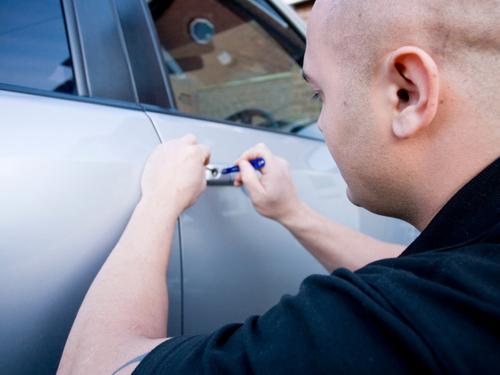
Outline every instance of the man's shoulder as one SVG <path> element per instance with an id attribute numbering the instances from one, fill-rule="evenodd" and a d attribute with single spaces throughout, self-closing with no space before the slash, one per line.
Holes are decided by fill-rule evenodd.
<path id="1" fill-rule="evenodd" d="M 369 264 L 356 272 L 360 275 L 376 275 L 380 277 L 384 275 L 404 274 L 411 275 L 418 278 L 431 279 L 443 274 L 458 271 L 456 267 L 460 268 L 462 271 L 455 276 L 460 276 L 465 271 L 479 270 L 493 267 L 497 269 L 500 267 L 500 241 L 495 241 L 486 240 L 480 242 L 468 243 L 446 248 L 429 250 L 414 254 L 409 254 L 394 258 L 383 259 Z"/>
<path id="2" fill-rule="evenodd" d="M 366 268 L 372 272 L 376 270 L 383 273 L 396 270 L 406 271 L 417 274 L 423 273 L 426 275 L 430 271 L 436 268 L 441 268 L 444 264 L 457 262 L 468 268 L 477 266 L 479 267 L 489 264 L 495 264 L 500 266 L 500 222 L 497 225 L 493 226 L 479 237 L 462 243 L 444 247 L 426 250 L 424 248 L 417 253 L 407 253 L 403 252 L 401 256 L 394 258 L 380 260 L 369 264 Z"/>
<path id="3" fill-rule="evenodd" d="M 484 237 L 481 241 L 466 243 L 452 247 L 401 256 L 397 258 L 381 260 L 370 264 L 356 272 L 362 279 L 389 299 L 396 299 L 400 305 L 407 298 L 416 298 L 421 301 L 438 305 L 450 298 L 462 300 L 500 304 L 500 271 L 500 244 L 497 233 L 493 236 Z"/>

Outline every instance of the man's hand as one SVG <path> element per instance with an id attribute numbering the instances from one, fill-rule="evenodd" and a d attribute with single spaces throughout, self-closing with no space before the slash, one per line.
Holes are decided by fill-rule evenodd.
<path id="1" fill-rule="evenodd" d="M 156 147 L 145 166 L 142 179 L 142 201 L 151 202 L 161 209 L 167 208 L 173 211 L 176 216 L 180 215 L 184 210 L 193 204 L 206 187 L 205 166 L 210 160 L 210 151 L 208 146 L 197 144 L 196 138 L 192 135 L 187 135 L 182 138 L 169 141 Z"/>
<path id="2" fill-rule="evenodd" d="M 235 186 L 245 185 L 249 193 L 252 202 L 257 211 L 264 216 L 282 222 L 297 213 L 301 204 L 293 183 L 287 161 L 272 154 L 270 150 L 263 144 L 258 144 L 241 155 L 237 163 L 240 168 L 240 172 L 236 177 L 235 182 Z M 266 164 L 261 170 L 262 175 L 261 178 L 248 161 L 260 157 L 265 158 Z"/>

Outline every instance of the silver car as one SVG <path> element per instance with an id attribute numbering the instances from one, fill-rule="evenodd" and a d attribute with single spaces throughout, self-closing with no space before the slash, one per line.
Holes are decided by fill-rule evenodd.
<path id="1" fill-rule="evenodd" d="M 0 374 L 54 374 L 69 330 L 86 290 L 123 230 L 139 197 L 141 171 L 148 155 L 158 143 L 190 132 L 213 150 L 212 164 L 229 165 L 246 149 L 261 141 L 289 161 L 300 196 L 313 208 L 353 228 L 386 240 L 407 244 L 416 234 L 411 227 L 395 220 L 378 217 L 350 204 L 345 195 L 345 184 L 316 127 L 319 106 L 301 76 L 301 63 L 305 47 L 304 24 L 289 7 L 278 1 L 252 0 L 24 0 L 1 0 L 0 5 L 0 317 Z M 215 180 L 198 202 L 179 218 L 169 274 L 169 335 L 205 333 L 223 324 L 264 312 L 286 293 L 295 293 L 304 276 L 325 271 L 283 227 L 256 214 L 243 188 L 234 188 L 229 180 Z"/>

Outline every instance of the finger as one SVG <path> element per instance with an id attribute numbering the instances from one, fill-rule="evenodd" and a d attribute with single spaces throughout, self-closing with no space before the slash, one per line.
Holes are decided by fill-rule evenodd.
<path id="1" fill-rule="evenodd" d="M 264 189 L 260 182 L 259 178 L 256 172 L 249 162 L 245 160 L 241 160 L 239 163 L 241 179 L 243 183 L 247 188 L 250 193 L 250 195 L 254 195 L 256 193 L 263 193 Z"/>
<path id="2" fill-rule="evenodd" d="M 205 176 L 205 171 L 202 172 L 201 184 L 202 184 L 201 188 L 201 192 L 202 192 L 206 189 L 207 185 L 207 182 Z"/>
<path id="3" fill-rule="evenodd" d="M 201 157 L 201 159 L 203 163 L 205 166 L 209 163 L 211 155 L 211 151 L 209 146 L 201 144 L 197 144 L 196 147 Z"/>
<path id="4" fill-rule="evenodd" d="M 267 166 L 272 163 L 273 155 L 269 149 L 263 144 L 259 144 L 246 151 L 240 156 L 239 161 L 244 160 L 249 161 L 258 158 L 263 158 L 266 163 L 264 167 L 259 170 L 265 174 L 267 171 Z"/>
<path id="5" fill-rule="evenodd" d="M 192 134 L 187 134 L 181 138 L 179 139 L 183 142 L 190 145 L 194 145 L 198 142 L 197 141 L 196 137 Z"/>
<path id="6" fill-rule="evenodd" d="M 242 185 L 241 173 L 237 173 L 234 179 L 234 186 L 239 187 Z"/>

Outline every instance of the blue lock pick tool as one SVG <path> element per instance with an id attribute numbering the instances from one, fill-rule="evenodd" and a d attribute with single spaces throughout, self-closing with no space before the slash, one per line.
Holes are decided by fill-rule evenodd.
<path id="1" fill-rule="evenodd" d="M 260 157 L 249 161 L 252 166 L 257 170 L 258 170 L 262 169 L 265 165 L 265 159 Z M 221 174 L 222 175 L 239 172 L 240 170 L 239 166 L 235 165 L 233 166 L 222 169 Z"/>

